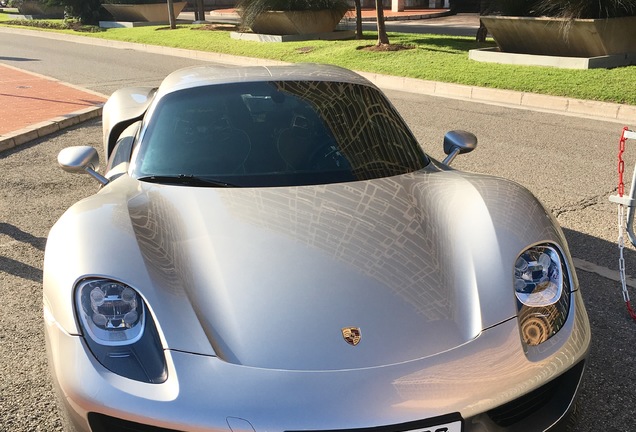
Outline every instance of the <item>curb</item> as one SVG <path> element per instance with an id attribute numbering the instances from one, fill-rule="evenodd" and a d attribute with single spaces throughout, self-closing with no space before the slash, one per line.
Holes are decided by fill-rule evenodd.
<path id="1" fill-rule="evenodd" d="M 0 153 L 28 143 L 36 139 L 41 138 L 59 131 L 98 117 L 102 115 L 102 106 L 96 106 L 83 109 L 66 115 L 53 118 L 30 126 L 7 134 L 0 137 Z"/>
<path id="2" fill-rule="evenodd" d="M 444 17 L 453 15 L 449 9 L 448 11 L 426 14 L 419 14 L 400 16 L 385 16 L 384 19 L 385 22 L 390 21 L 402 21 L 419 20 L 423 20 Z M 362 22 L 369 23 L 374 23 L 378 20 L 374 17 L 368 17 L 366 18 L 362 18 Z M 352 21 L 355 22 L 355 17 L 351 18 L 344 17 L 348 22 Z"/>
<path id="3" fill-rule="evenodd" d="M 628 122 L 636 122 L 636 106 L 547 95 L 532 93 L 439 82 L 422 80 L 404 77 L 397 77 L 373 73 L 357 72 L 381 88 L 426 95 L 435 96 L 521 109 L 587 118 L 597 120 L 621 123 Z"/>

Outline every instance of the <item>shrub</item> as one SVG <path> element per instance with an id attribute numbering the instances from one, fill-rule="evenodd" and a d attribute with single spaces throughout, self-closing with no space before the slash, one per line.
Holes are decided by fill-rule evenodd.
<path id="1" fill-rule="evenodd" d="M 542 15 L 558 17 L 569 19 L 585 18 L 596 19 L 630 16 L 636 14 L 636 0 L 539 0 L 535 6 L 538 13 Z"/>
<path id="2" fill-rule="evenodd" d="M 563 18 L 568 19 L 587 18 L 592 19 L 631 16 L 636 14 L 636 0 L 493 0 L 491 3 L 491 8 L 493 12 L 509 16 L 543 16 Z"/>
<path id="3" fill-rule="evenodd" d="M 64 6 L 65 18 L 78 19 L 82 25 L 96 25 L 99 21 L 105 11 L 101 8 L 101 0 L 39 0 L 40 3 L 49 6 Z"/>
<path id="4" fill-rule="evenodd" d="M 12 20 L 4 21 L 3 24 L 20 26 L 21 27 L 33 27 L 43 29 L 69 30 L 73 30 L 77 32 L 85 32 L 94 33 L 106 31 L 98 26 L 86 25 L 72 19 L 68 19 L 63 22 L 48 20 L 27 20 L 21 19 L 19 20 Z"/>
<path id="5" fill-rule="evenodd" d="M 335 16 L 340 16 L 350 9 L 348 0 L 239 0 L 236 7 L 241 10 L 241 25 L 249 27 L 253 23 L 258 15 L 263 12 L 276 10 L 287 11 L 326 10 L 332 10 Z"/>

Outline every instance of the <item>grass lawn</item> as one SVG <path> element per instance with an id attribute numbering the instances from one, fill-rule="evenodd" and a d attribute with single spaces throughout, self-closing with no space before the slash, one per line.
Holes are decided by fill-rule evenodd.
<path id="1" fill-rule="evenodd" d="M 377 35 L 372 32 L 365 32 L 365 40 L 333 41 L 314 41 L 273 43 L 231 40 L 228 30 L 203 30 L 201 25 L 179 25 L 177 29 L 171 30 L 164 27 L 144 27 L 111 29 L 94 33 L 80 33 L 69 30 L 58 31 L 92 37 L 158 45 L 293 62 L 312 62 L 336 64 L 354 70 L 477 86 L 512 90 L 636 105 L 636 66 L 611 69 L 571 70 L 530 66 L 517 66 L 475 62 L 468 59 L 468 51 L 475 48 L 495 46 L 494 41 L 478 44 L 474 38 L 425 34 L 388 33 L 391 43 L 412 46 L 412 49 L 388 52 L 370 52 L 359 48 L 375 43 Z M 12 18 L 10 14 L 0 13 L 0 25 L 7 25 L 6 21 Z"/>

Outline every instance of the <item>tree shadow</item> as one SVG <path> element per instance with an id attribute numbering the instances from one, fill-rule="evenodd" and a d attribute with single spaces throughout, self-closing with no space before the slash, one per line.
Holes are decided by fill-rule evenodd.
<path id="1" fill-rule="evenodd" d="M 40 61 L 42 60 L 36 59 L 26 58 L 18 57 L 14 57 L 0 56 L 0 60 L 12 61 L 21 62 L 33 62 Z"/>
<path id="2" fill-rule="evenodd" d="M 43 270 L 27 264 L 0 255 L 0 271 L 10 274 L 23 279 L 27 279 L 41 284 L 43 280 Z"/>
<path id="3" fill-rule="evenodd" d="M 12 238 L 17 241 L 29 244 L 40 251 L 44 251 L 46 241 L 46 237 L 36 237 L 31 234 L 26 232 L 15 226 L 4 222 L 0 222 L 0 233 L 8 236 Z"/>
<path id="4" fill-rule="evenodd" d="M 474 40 L 462 39 L 447 37 L 424 37 L 427 35 L 420 35 L 421 37 L 411 40 L 412 43 L 431 46 L 441 49 L 448 50 L 455 52 L 469 53 L 467 52 L 473 49 L 488 48 L 496 47 L 497 45 L 494 41 L 478 42 Z"/>
<path id="5" fill-rule="evenodd" d="M 21 278 L 31 280 L 35 282 L 41 283 L 43 279 L 43 273 L 41 269 L 5 256 L 0 254 L 0 271 Z M 41 237 L 37 237 L 9 223 L 0 222 L 0 235 L 5 235 L 21 243 L 25 243 L 40 251 L 44 251 L 46 242 L 46 238 Z"/>

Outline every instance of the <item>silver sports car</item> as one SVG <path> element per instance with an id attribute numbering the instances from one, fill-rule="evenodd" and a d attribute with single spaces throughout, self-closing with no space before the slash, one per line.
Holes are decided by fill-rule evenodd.
<path id="1" fill-rule="evenodd" d="M 114 93 L 103 108 L 104 152 L 108 159 L 103 175 L 97 173 L 98 153 L 93 147 L 66 147 L 57 159 L 65 171 L 89 173 L 101 183 L 98 193 L 73 205 L 50 230 L 44 262 L 44 316 L 50 369 L 68 429 L 80 431 L 183 432 L 504 432 L 569 430 L 576 420 L 576 399 L 590 345 L 590 328 L 564 235 L 549 212 L 522 186 L 503 179 L 457 171 L 448 167 L 455 155 L 473 150 L 477 138 L 465 131 L 451 131 L 444 138 L 445 160 L 441 163 L 427 156 L 397 111 L 374 85 L 351 71 L 324 65 L 229 68 L 207 66 L 184 69 L 170 74 L 158 88 L 125 88 Z"/>

